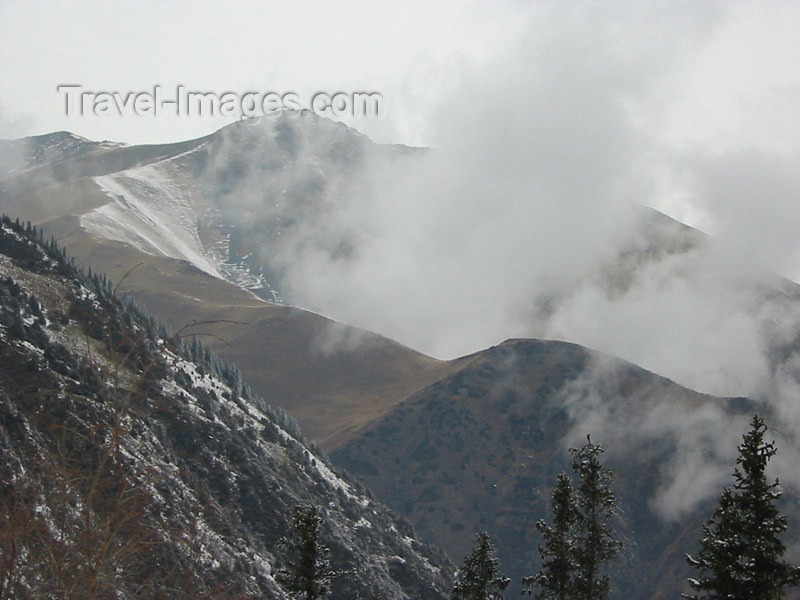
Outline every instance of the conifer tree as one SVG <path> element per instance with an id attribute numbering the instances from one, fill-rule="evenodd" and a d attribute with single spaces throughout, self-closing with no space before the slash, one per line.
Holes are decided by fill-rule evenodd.
<path id="1" fill-rule="evenodd" d="M 777 452 L 774 442 L 764 442 L 764 435 L 767 428 L 763 420 L 757 414 L 752 420 L 750 429 L 739 446 L 739 455 L 733 475 L 735 482 L 732 488 L 724 487 L 718 507 L 704 527 L 698 557 L 686 556 L 690 565 L 699 570 L 699 579 L 690 578 L 689 582 L 696 594 L 683 597 L 694 599 L 761 600 L 777 600 L 784 597 L 784 588 L 800 583 L 800 569 L 783 561 L 785 547 L 779 537 L 787 528 L 786 518 L 780 514 L 775 504 L 781 493 L 778 480 L 769 483 L 766 476 L 766 464 Z"/>
<path id="2" fill-rule="evenodd" d="M 335 573 L 330 570 L 329 549 L 321 543 L 321 527 L 323 520 L 321 509 L 312 505 L 301 505 L 294 508 L 290 526 L 290 533 L 288 537 L 281 540 L 280 545 L 284 551 L 283 563 L 277 572 L 276 580 L 295 600 L 320 600 L 328 597 L 330 592 L 330 583 Z"/>
<path id="3" fill-rule="evenodd" d="M 587 435 L 587 443 L 580 449 L 570 449 L 573 459 L 573 469 L 580 481 L 576 489 L 576 505 L 578 510 L 576 523 L 575 556 L 576 569 L 575 573 L 573 598 L 580 600 L 605 600 L 609 596 L 610 579 L 602 570 L 603 564 L 617 556 L 623 544 L 615 536 L 610 523 L 617 510 L 616 500 L 611 487 L 613 476 L 611 471 L 602 467 L 600 456 L 603 451 L 601 446 L 593 444 Z"/>
<path id="4" fill-rule="evenodd" d="M 523 594 L 534 596 L 538 600 L 568 600 L 572 597 L 576 572 L 576 564 L 575 529 L 579 515 L 576 504 L 575 492 L 569 477 L 563 472 L 558 475 L 557 482 L 552 494 L 553 524 L 549 525 L 542 519 L 535 525 L 543 540 L 539 548 L 542 565 L 541 570 L 536 575 L 523 578 Z"/>
<path id="5" fill-rule="evenodd" d="M 455 582 L 451 591 L 451 600 L 503 600 L 503 593 L 510 583 L 510 579 L 501 575 L 499 567 L 499 561 L 495 556 L 495 548 L 488 534 L 480 531 L 476 536 L 475 546 L 457 573 Z"/>

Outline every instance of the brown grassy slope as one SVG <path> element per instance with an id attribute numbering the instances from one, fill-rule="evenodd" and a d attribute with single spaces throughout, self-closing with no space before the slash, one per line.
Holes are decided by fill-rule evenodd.
<path id="1" fill-rule="evenodd" d="M 109 202 L 109 198 L 90 177 L 82 177 L 68 182 L 45 185 L 33 193 L 16 198 L 4 196 L 1 203 L 3 212 L 24 222 L 29 220 L 36 225 L 65 217 L 82 215 Z"/>
<path id="2" fill-rule="evenodd" d="M 124 244 L 94 238 L 80 228 L 75 217 L 46 222 L 46 227 L 79 262 L 107 275 L 115 283 L 132 267 L 140 263 L 123 282 L 121 291 L 133 293 L 146 308 L 176 330 L 194 321 L 234 321 L 191 327 L 183 333 L 204 333 L 200 340 L 212 346 L 218 355 L 239 367 L 246 382 L 270 403 L 283 408 L 299 421 L 305 434 L 330 451 L 405 398 L 455 369 L 455 365 L 428 357 L 381 336 L 343 325 L 304 310 L 266 303 L 244 290 L 208 275 L 182 261 L 143 254 Z"/>

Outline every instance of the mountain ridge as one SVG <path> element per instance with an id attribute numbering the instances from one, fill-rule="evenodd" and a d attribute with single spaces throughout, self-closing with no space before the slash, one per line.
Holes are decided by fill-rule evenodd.
<path id="1" fill-rule="evenodd" d="M 569 471 L 568 446 L 580 447 L 588 435 L 606 449 L 603 464 L 615 471 L 614 487 L 623 515 L 614 524 L 626 545 L 622 559 L 611 568 L 616 595 L 633 599 L 671 598 L 683 591 L 689 574 L 683 556 L 692 550 L 716 492 L 711 484 L 698 484 L 702 494 L 674 514 L 666 513 L 686 471 L 680 456 L 687 451 L 686 442 L 671 432 L 667 415 L 683 415 L 688 424 L 699 417 L 706 434 L 744 425 L 754 410 L 769 416 L 769 408 L 745 398 L 717 398 L 691 391 L 637 366 L 570 343 L 514 338 L 478 354 L 461 370 L 417 392 L 331 453 L 332 460 L 353 474 L 413 524 L 424 538 L 437 540 L 456 560 L 476 531 L 487 531 L 495 540 L 503 569 L 512 578 L 511 595 L 519 591 L 521 577 L 535 573 L 538 567 L 536 521 L 549 517 L 549 493 L 559 471 Z M 733 433 L 721 448 L 695 441 L 694 451 L 707 454 L 720 482 L 734 464 L 724 465 L 737 439 Z M 795 490 L 783 505 L 798 523 Z M 791 534 L 790 545 L 800 542 L 796 532 Z M 599 364 L 596 374 L 585 378 Z"/>

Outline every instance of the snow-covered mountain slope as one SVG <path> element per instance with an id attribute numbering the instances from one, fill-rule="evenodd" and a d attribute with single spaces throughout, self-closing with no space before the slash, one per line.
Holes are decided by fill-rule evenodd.
<path id="1" fill-rule="evenodd" d="M 160 163 L 124 171 L 119 174 L 97 177 L 93 179 L 111 200 L 108 204 L 97 208 L 81 217 L 80 222 L 89 232 L 101 238 L 123 242 L 146 253 L 184 260 L 214 277 L 223 277 L 211 257 L 207 259 L 197 232 L 197 216 L 191 204 L 191 197 L 163 172 L 170 165 Z"/>
<path id="2" fill-rule="evenodd" d="M 313 116 L 280 116 L 236 123 L 187 148 L 175 147 L 173 152 L 130 168 L 92 177 L 107 197 L 107 203 L 82 214 L 79 221 L 87 232 L 101 239 L 119 241 L 148 254 L 184 260 L 204 272 L 255 292 L 268 301 L 281 301 L 277 255 L 281 252 L 282 238 L 295 229 L 316 226 L 326 203 L 335 202 L 337 194 L 357 176 L 366 153 L 371 160 L 384 155 L 404 155 L 409 149 L 398 147 L 380 147 L 347 127 Z M 321 244 L 332 246 L 342 241 L 318 238 Z"/>
<path id="3" fill-rule="evenodd" d="M 289 419 L 249 394 L 234 369 L 181 342 L 181 335 L 171 335 L 128 301 L 122 302 L 104 280 L 80 274 L 54 247 L 35 244 L 23 229 L 5 220 L 0 226 L 0 519 L 1 595 L 18 599 L 56 597 L 85 598 L 287 598 L 273 578 L 281 557 L 277 542 L 287 531 L 292 509 L 297 504 L 317 504 L 324 512 L 323 541 L 332 548 L 333 567 L 347 572 L 335 581 L 333 598 L 442 599 L 453 569 L 442 554 L 416 541 L 413 530 L 331 466 L 320 452 L 308 446 Z"/>

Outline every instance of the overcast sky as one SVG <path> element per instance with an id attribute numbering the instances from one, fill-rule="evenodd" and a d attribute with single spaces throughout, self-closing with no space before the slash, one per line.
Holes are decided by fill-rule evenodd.
<path id="1" fill-rule="evenodd" d="M 232 1 L 224 3 L 206 1 L 36 2 L 1 0 L 0 5 L 0 79 L 3 137 L 67 129 L 91 138 L 108 138 L 130 142 L 156 142 L 201 135 L 225 125 L 225 120 L 174 118 L 65 118 L 62 97 L 56 93 L 57 84 L 78 83 L 91 91 L 139 91 L 158 84 L 169 90 L 181 83 L 190 89 L 221 92 L 253 90 L 305 94 L 321 91 L 379 91 L 388 103 L 385 118 L 355 125 L 382 141 L 427 142 L 428 116 L 443 91 L 465 66 L 482 60 L 503 45 L 504 38 L 524 24 L 531 10 L 512 4 L 460 2 L 308 2 Z"/>
<path id="2" fill-rule="evenodd" d="M 507 127 L 513 136 L 528 106 L 549 110 L 555 122 L 568 117 L 587 130 L 606 124 L 609 116 L 590 108 L 575 119 L 571 110 L 592 104 L 593 96 L 624 106 L 638 133 L 650 140 L 648 176 L 653 188 L 637 200 L 731 241 L 746 236 L 770 268 L 799 280 L 800 248 L 795 238 L 800 222 L 796 193 L 800 184 L 796 175 L 800 147 L 800 2 L 508 2 L 287 2 L 81 1 L 72 2 L 0 0 L 0 137 L 8 138 L 66 129 L 87 137 L 137 143 L 174 141 L 204 135 L 228 123 L 225 118 L 66 116 L 59 84 L 81 84 L 86 90 L 124 93 L 183 85 L 192 90 L 295 92 L 305 100 L 318 91 L 377 91 L 385 98 L 382 117 L 348 119 L 348 123 L 378 141 L 437 146 L 453 141 L 457 128 Z M 586 55 L 608 57 L 585 70 L 574 58 Z M 477 143 L 468 135 L 458 143 Z"/>
<path id="3" fill-rule="evenodd" d="M 192 89 L 221 92 L 255 90 L 306 94 L 318 91 L 380 91 L 388 108 L 383 118 L 353 124 L 378 140 L 433 144 L 431 118 L 469 70 L 507 53 L 521 33 L 546 38 L 557 28 L 569 26 L 561 16 L 584 13 L 618 27 L 614 34 L 625 40 L 634 62 L 643 51 L 659 62 L 676 61 L 672 81 L 663 80 L 665 98 L 653 100 L 645 117 L 662 132 L 729 144 L 755 138 L 761 143 L 785 145 L 798 124 L 797 97 L 800 79 L 800 5 L 795 2 L 604 2 L 600 3 L 439 1 L 431 2 L 293 2 L 245 1 L 213 2 L 163 1 L 77 2 L 0 0 L 0 88 L 2 95 L 2 138 L 66 128 L 91 138 L 107 138 L 136 143 L 166 141 L 203 134 L 218 128 L 224 121 L 172 117 L 148 118 L 67 118 L 56 85 L 76 82 L 91 91 L 139 91 L 161 84 L 167 90 L 181 83 Z M 558 58 L 534 52 L 505 56 L 509 73 Z M 495 98 L 498 111 L 510 103 L 526 102 L 524 97 Z"/>

